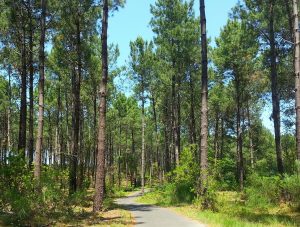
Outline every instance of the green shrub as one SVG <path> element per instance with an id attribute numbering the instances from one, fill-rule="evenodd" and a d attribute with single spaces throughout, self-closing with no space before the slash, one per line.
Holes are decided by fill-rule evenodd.
<path id="1" fill-rule="evenodd" d="M 285 176 L 282 183 L 283 192 L 284 200 L 289 203 L 290 203 L 290 205 L 294 207 L 299 211 L 300 211 L 300 179 L 299 175 L 293 175 L 291 176 Z"/>
<path id="2" fill-rule="evenodd" d="M 278 204 L 279 203 L 281 199 L 282 187 L 282 181 L 280 177 L 279 176 L 267 177 L 263 177 L 259 176 L 256 174 L 252 174 L 248 179 L 248 186 L 245 191 L 246 198 L 246 202 L 248 206 L 253 207 L 264 209 L 272 205 Z"/>
<path id="3" fill-rule="evenodd" d="M 277 176 L 267 177 L 263 177 L 256 174 L 252 174 L 248 179 L 247 184 L 248 185 L 245 191 L 247 205 L 251 207 L 262 208 L 266 208 L 271 206 L 278 205 L 283 202 L 288 203 L 299 210 L 300 208 L 300 178 L 298 174 L 292 175 L 286 175 L 283 177 Z"/>
<path id="4" fill-rule="evenodd" d="M 186 147 L 184 148 L 181 154 L 181 157 L 179 165 L 177 166 L 173 172 L 174 176 L 174 192 L 172 192 L 173 197 L 172 199 L 174 203 L 188 202 L 186 203 L 192 202 L 196 195 L 196 190 L 197 182 L 199 174 L 199 167 L 198 162 L 195 161 L 196 155 L 196 146 L 190 145 L 192 146 Z"/>
<path id="5" fill-rule="evenodd" d="M 39 186 L 40 190 L 38 190 L 33 178 L 33 172 L 29 170 L 25 160 L 20 156 L 13 156 L 8 159 L 8 164 L 0 166 L 0 207 L 3 213 L 5 221 L 16 226 L 22 226 L 26 225 L 35 226 L 47 222 L 49 215 L 56 213 L 64 213 L 68 211 L 70 207 L 79 205 L 86 201 L 86 190 L 84 189 L 76 193 L 70 197 L 68 194 L 68 174 L 67 170 L 58 170 L 53 167 L 43 166 Z"/>

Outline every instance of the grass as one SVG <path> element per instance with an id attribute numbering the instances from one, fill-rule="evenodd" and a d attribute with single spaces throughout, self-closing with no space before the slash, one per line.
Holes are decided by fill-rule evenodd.
<path id="1" fill-rule="evenodd" d="M 217 193 L 217 213 L 209 210 L 205 211 L 200 211 L 195 205 L 180 203 L 174 204 L 164 191 L 159 190 L 157 191 L 153 191 L 144 195 L 137 200 L 139 203 L 153 204 L 166 207 L 169 207 L 175 211 L 183 215 L 199 221 L 210 226 L 222 227 L 220 226 L 229 227 L 238 227 L 242 226 L 249 227 L 257 227 L 272 226 L 276 227 L 291 226 L 300 226 L 300 213 L 294 212 L 291 208 L 284 204 L 279 207 L 266 207 L 262 209 L 260 208 L 247 206 L 241 198 L 241 194 L 234 192 L 221 192 Z"/>

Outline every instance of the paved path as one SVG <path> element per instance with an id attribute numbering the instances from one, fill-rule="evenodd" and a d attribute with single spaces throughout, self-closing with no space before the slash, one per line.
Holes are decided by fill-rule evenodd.
<path id="1" fill-rule="evenodd" d="M 130 196 L 116 200 L 117 203 L 127 210 L 131 211 L 135 219 L 135 226 L 154 227 L 205 227 L 205 225 L 187 218 L 179 215 L 172 211 L 166 208 L 163 208 L 151 205 L 142 204 L 135 202 L 137 197 L 141 196 L 141 192 L 136 192 Z"/>

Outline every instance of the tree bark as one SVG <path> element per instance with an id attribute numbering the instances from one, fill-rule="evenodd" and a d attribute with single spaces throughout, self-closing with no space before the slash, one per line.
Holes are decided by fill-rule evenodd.
<path id="1" fill-rule="evenodd" d="M 158 178 L 161 185 L 162 181 L 162 172 L 161 163 L 162 163 L 160 154 L 159 149 L 159 140 L 158 127 L 157 116 L 156 107 L 156 103 L 154 95 L 152 95 L 152 99 L 153 115 L 155 126 L 155 141 L 156 155 L 158 170 Z"/>
<path id="2" fill-rule="evenodd" d="M 141 159 L 142 163 L 141 168 L 141 184 L 142 190 L 141 188 L 142 194 L 144 193 L 145 179 L 144 180 L 145 172 L 145 112 L 144 108 L 145 102 L 144 93 L 144 89 L 143 78 L 142 81 L 142 114 L 142 147 L 142 155 Z"/>
<path id="3" fill-rule="evenodd" d="M 189 86 L 190 88 L 190 143 L 193 144 L 197 144 L 196 127 L 195 110 L 195 101 L 194 82 L 191 74 L 190 76 Z"/>
<path id="4" fill-rule="evenodd" d="M 121 186 L 121 144 L 122 132 L 121 117 L 119 114 L 119 132 L 118 147 L 118 187 L 120 190 Z"/>
<path id="5" fill-rule="evenodd" d="M 9 65 L 8 68 L 8 75 L 9 79 L 8 84 L 8 90 L 9 104 L 7 116 L 7 146 L 8 158 L 11 154 L 11 65 Z"/>
<path id="6" fill-rule="evenodd" d="M 201 80 L 202 84 L 201 89 L 201 122 L 200 153 L 200 195 L 205 195 L 207 190 L 208 184 L 208 166 L 207 153 L 208 147 L 207 143 L 208 137 L 208 71 L 207 48 L 207 42 L 206 25 L 205 4 L 205 0 L 200 0 L 200 9 L 201 31 L 201 41 L 202 51 L 201 49 L 202 57 L 202 75 Z"/>
<path id="7" fill-rule="evenodd" d="M 299 25 L 298 0 L 293 0 L 293 4 L 294 24 L 294 33 L 295 56 L 295 60 L 294 64 L 295 70 L 295 95 L 296 115 L 296 131 L 297 151 L 297 159 L 300 160 L 300 42 Z"/>
<path id="8" fill-rule="evenodd" d="M 97 165 L 96 172 L 95 193 L 93 211 L 96 212 L 100 210 L 103 206 L 105 182 L 105 149 L 106 135 L 105 131 L 106 125 L 106 107 L 107 91 L 108 69 L 107 37 L 108 21 L 108 0 L 104 0 L 103 10 L 102 27 L 102 78 L 100 84 L 100 94 L 99 117 L 98 140 L 98 144 Z"/>
<path id="9" fill-rule="evenodd" d="M 41 33 L 40 39 L 39 56 L 39 88 L 38 86 L 39 94 L 39 99 L 38 104 L 39 102 L 38 124 L 38 128 L 36 144 L 34 173 L 34 177 L 38 182 L 40 181 L 41 169 L 41 154 L 43 138 L 44 115 L 44 91 L 45 69 L 44 71 L 45 63 L 45 50 L 44 52 L 45 44 L 45 36 L 46 28 L 45 24 L 46 20 L 46 8 L 47 0 L 41 0 L 41 7 L 42 9 L 40 25 Z"/>
<path id="10" fill-rule="evenodd" d="M 76 41 L 77 63 L 77 74 L 74 68 L 74 79 L 73 84 L 74 82 L 73 91 L 73 130 L 72 153 L 70 165 L 70 194 L 74 193 L 77 189 L 77 172 L 79 152 L 80 148 L 79 146 L 80 120 L 80 105 L 81 105 L 80 101 L 81 79 L 82 70 L 81 49 L 81 36 L 80 17 L 81 17 L 80 13 L 80 9 L 78 9 L 76 21 L 75 20 L 76 28 Z"/>
<path id="11" fill-rule="evenodd" d="M 273 111 L 272 115 L 274 123 L 275 141 L 276 152 L 277 160 L 277 164 L 278 172 L 283 175 L 284 171 L 284 170 L 282 158 L 281 143 L 280 126 L 280 100 L 278 92 L 278 86 L 277 77 L 278 79 L 277 70 L 277 65 L 276 60 L 277 56 L 276 51 L 275 37 L 274 26 L 274 7 L 275 5 L 274 0 L 270 0 L 270 12 L 269 23 L 270 45 L 270 49 L 271 71 L 271 79 L 272 101 Z"/>
<path id="12" fill-rule="evenodd" d="M 291 6 L 291 0 L 282 0 L 284 1 L 284 6 L 285 4 L 286 11 L 288 18 L 289 27 L 290 35 L 290 40 L 292 43 L 293 39 L 295 39 L 294 35 L 293 20 L 293 15 L 292 15 L 290 6 Z M 294 0 L 292 0 L 293 1 L 293 5 L 295 4 Z M 298 4 L 298 2 L 295 3 Z M 295 18 L 294 19 L 295 21 Z"/>
<path id="13" fill-rule="evenodd" d="M 247 110 L 248 126 L 248 131 L 250 151 L 250 158 L 251 168 L 254 169 L 254 152 L 253 143 L 252 132 L 251 117 L 249 103 L 249 102 L 248 100 L 247 106 Z"/>
<path id="14" fill-rule="evenodd" d="M 241 124 L 241 98 L 242 94 L 240 90 L 241 85 L 240 83 L 240 79 L 238 75 L 236 75 L 236 100 L 237 109 L 235 110 L 237 111 L 236 114 L 237 114 L 236 123 L 237 149 L 237 172 L 240 189 L 242 192 L 244 185 L 244 172 L 243 153 L 242 149 L 243 147 L 242 129 Z"/>
<path id="15" fill-rule="evenodd" d="M 33 99 L 34 101 L 33 92 L 33 77 L 34 73 L 33 60 L 33 35 L 34 35 L 33 31 L 32 16 L 32 12 L 30 11 L 28 12 L 29 16 L 29 100 L 30 98 L 29 107 L 29 134 L 28 149 L 29 163 L 29 167 L 31 167 L 33 162 L 33 158 L 34 134 L 34 118 L 33 120 L 34 114 L 34 106 Z"/>
<path id="16" fill-rule="evenodd" d="M 175 164 L 177 167 L 179 164 L 179 154 L 178 139 L 179 141 L 178 135 L 178 131 L 177 133 L 178 127 L 178 105 L 176 91 L 178 92 L 176 88 L 176 77 L 174 74 L 172 77 L 172 141 L 172 156 L 173 156 L 172 160 L 172 164 L 176 163 Z M 175 65 L 173 62 L 173 67 L 175 67 Z"/>
<path id="17" fill-rule="evenodd" d="M 215 119 L 215 128 L 214 143 L 215 159 L 215 166 L 217 163 L 217 161 L 220 155 L 219 152 L 219 113 L 217 109 Z"/>
<path id="18" fill-rule="evenodd" d="M 22 60 L 21 81 L 21 99 L 20 114 L 19 129 L 18 150 L 24 159 L 25 157 L 26 140 L 27 112 L 27 74 L 26 53 L 26 34 L 25 25 L 23 21 L 22 28 L 22 39 L 21 56 Z"/>

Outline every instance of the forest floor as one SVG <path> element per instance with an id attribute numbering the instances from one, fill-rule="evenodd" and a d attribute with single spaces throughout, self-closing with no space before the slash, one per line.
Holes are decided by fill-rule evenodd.
<path id="1" fill-rule="evenodd" d="M 222 204 L 217 211 L 200 211 L 195 205 L 187 204 L 177 204 L 175 205 L 163 203 L 161 198 L 155 191 L 147 193 L 143 196 L 138 198 L 137 201 L 141 203 L 161 206 L 166 207 L 182 215 L 201 222 L 211 227 L 260 227 L 271 226 L 275 227 L 294 226 L 300 226 L 300 213 L 292 210 L 291 208 L 284 204 L 279 207 L 270 207 L 263 209 L 259 209 L 245 206 L 243 203 L 240 203 L 238 194 L 234 192 L 219 192 L 218 197 L 222 197 Z"/>
<path id="2" fill-rule="evenodd" d="M 112 197 L 107 198 L 104 203 L 104 211 L 94 214 L 92 210 L 93 204 L 93 190 L 90 190 L 87 197 L 87 203 L 83 205 L 83 204 L 73 208 L 73 211 L 68 215 L 60 217 L 57 221 L 52 222 L 51 226 L 63 227 L 76 226 L 92 226 L 96 227 L 109 226 L 116 227 L 129 226 L 129 227 L 133 226 L 134 220 L 130 212 L 121 208 L 120 206 L 115 203 L 115 198 L 121 197 L 125 195 L 116 195 Z"/>
<path id="3" fill-rule="evenodd" d="M 25 222 L 11 222 L 12 218 L 8 215 L 0 212 L 0 226 L 41 226 L 68 227 L 75 226 L 82 227 L 86 226 L 101 227 L 106 226 L 119 227 L 128 226 L 130 227 L 134 225 L 134 220 L 131 213 L 129 211 L 125 210 L 115 203 L 115 199 L 127 195 L 123 193 L 106 198 L 104 202 L 104 210 L 96 214 L 92 212 L 93 202 L 93 190 L 88 190 L 87 196 L 85 197 L 84 202 L 79 204 L 70 206 L 67 210 L 63 210 L 51 213 L 52 215 L 35 218 L 33 221 L 29 220 Z"/>

